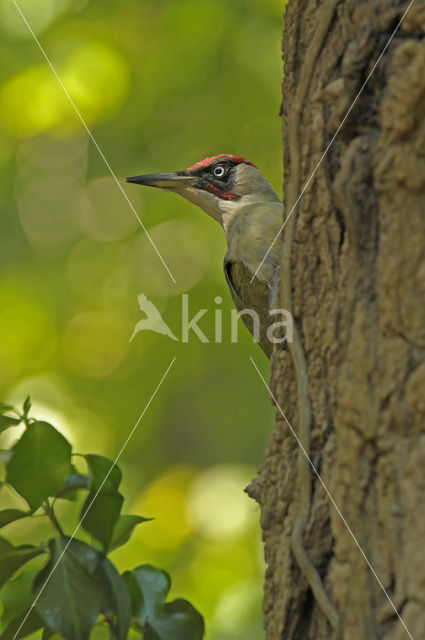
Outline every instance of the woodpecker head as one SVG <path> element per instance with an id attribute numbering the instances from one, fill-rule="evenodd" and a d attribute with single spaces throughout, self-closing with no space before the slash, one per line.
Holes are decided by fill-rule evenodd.
<path id="1" fill-rule="evenodd" d="M 225 215 L 253 202 L 280 202 L 278 196 L 259 170 L 255 165 L 244 158 L 230 154 L 224 154 L 205 159 L 194 164 L 187 169 L 173 173 L 163 173 L 143 175 L 127 178 L 127 182 L 150 186 L 157 187 L 178 193 L 201 208 L 208 214 L 222 224 Z"/>

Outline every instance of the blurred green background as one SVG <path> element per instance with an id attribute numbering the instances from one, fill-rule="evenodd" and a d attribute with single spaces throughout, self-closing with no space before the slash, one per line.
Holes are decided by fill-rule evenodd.
<path id="1" fill-rule="evenodd" d="M 114 556 L 122 570 L 148 561 L 170 571 L 173 578 L 172 596 L 189 598 L 205 616 L 209 640 L 248 640 L 263 637 L 261 617 L 262 566 L 258 507 L 243 492 L 261 462 L 274 415 L 266 392 L 248 358 L 251 354 L 267 377 L 268 361 L 241 325 L 239 343 L 230 344 L 230 299 L 221 269 L 226 248 L 222 230 L 213 220 L 178 196 L 123 183 L 124 188 L 177 281 L 173 284 L 11 0 L 0 0 L 0 168 L 2 173 L 0 189 L 0 400 L 19 403 L 31 393 L 34 416 L 53 421 L 79 450 L 115 457 L 174 356 L 177 360 L 119 461 L 124 475 L 125 511 L 155 517 L 155 521 L 138 528 L 131 542 Z M 181 169 L 207 156 L 228 152 L 246 156 L 258 165 L 279 193 L 282 185 L 280 117 L 282 0 L 19 0 L 20 7 L 120 181 L 129 175 Z M 189 293 L 190 312 L 208 308 L 199 325 L 210 340 L 214 338 L 214 308 L 223 309 L 223 344 L 203 343 L 193 334 L 185 345 L 153 332 L 142 332 L 129 342 L 135 324 L 142 316 L 136 300 L 139 292 L 149 295 L 177 336 L 181 330 L 181 293 Z M 16 522 L 3 532 L 15 541 L 31 534 Z"/>

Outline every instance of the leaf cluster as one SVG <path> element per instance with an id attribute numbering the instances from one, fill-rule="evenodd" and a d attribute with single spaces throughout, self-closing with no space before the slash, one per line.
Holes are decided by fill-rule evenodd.
<path id="1" fill-rule="evenodd" d="M 203 618 L 187 600 L 178 599 L 167 603 L 171 580 L 167 573 L 148 564 L 141 565 L 121 575 L 108 556 L 114 550 L 127 542 L 138 525 L 149 520 L 141 516 L 121 513 L 124 498 L 119 489 L 123 477 L 119 468 L 111 459 L 95 454 L 73 454 L 71 444 L 53 425 L 29 417 L 31 403 L 28 397 L 20 411 L 10 405 L 0 404 L 0 432 L 20 424 L 24 426 L 23 433 L 10 450 L 2 450 L 1 457 L 5 466 L 5 484 L 25 501 L 25 509 L 9 508 L 0 511 L 0 529 L 18 520 L 45 516 L 51 523 L 54 533 L 50 539 L 36 545 L 16 545 L 0 535 L 0 587 L 2 591 L 3 613 L 0 640 L 19 640 L 42 628 L 44 640 L 57 634 L 66 640 L 88 640 L 95 625 L 106 625 L 112 639 L 126 640 L 131 627 L 146 640 L 202 640 L 204 633 Z M 76 526 L 66 534 L 54 508 L 60 500 L 76 500 L 83 491 L 85 496 Z M 47 558 L 42 568 L 24 567 L 39 555 Z M 86 468 L 83 473 L 73 464 L 76 455 L 84 459 Z M 90 543 L 76 537 L 82 528 L 89 535 Z"/>

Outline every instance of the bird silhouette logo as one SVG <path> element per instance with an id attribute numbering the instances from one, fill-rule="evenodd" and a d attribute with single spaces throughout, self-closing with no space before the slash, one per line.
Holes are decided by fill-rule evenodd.
<path id="1" fill-rule="evenodd" d="M 143 294 L 138 294 L 138 301 L 140 309 L 147 317 L 140 320 L 135 327 L 129 342 L 131 342 L 137 333 L 141 331 L 148 330 L 154 331 L 163 335 L 166 335 L 174 341 L 178 341 L 178 338 L 173 333 L 169 327 L 165 322 L 156 306 Z"/>

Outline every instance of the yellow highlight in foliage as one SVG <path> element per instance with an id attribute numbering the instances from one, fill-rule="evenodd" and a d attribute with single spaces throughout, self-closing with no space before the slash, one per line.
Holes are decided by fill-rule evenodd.
<path id="1" fill-rule="evenodd" d="M 51 75 L 51 71 L 44 65 L 31 67 L 18 74 L 5 84 L 0 94 L 0 116 L 5 126 L 10 132 L 18 137 L 27 137 L 35 135 L 56 126 L 63 116 L 66 109 L 65 98 L 58 87 L 56 79 Z"/>
<path id="2" fill-rule="evenodd" d="M 181 545 L 193 531 L 193 526 L 186 513 L 187 494 L 196 476 L 195 472 L 188 467 L 173 468 L 169 473 L 161 476 L 142 493 L 138 497 L 132 507 L 132 513 L 142 513 L 156 519 L 143 529 L 143 542 L 146 546 L 159 549 L 172 549 Z"/>
<path id="3" fill-rule="evenodd" d="M 126 61 L 119 52 L 102 42 L 77 40 L 68 44 L 69 51 L 66 63 L 63 67 L 62 78 L 63 83 L 87 122 L 92 123 L 105 118 L 115 111 L 121 105 L 127 94 L 129 83 L 129 73 Z"/>
<path id="4" fill-rule="evenodd" d="M 80 113 L 87 123 L 92 124 L 112 114 L 122 103 L 128 91 L 129 77 L 127 65 L 122 56 L 108 45 L 94 41 L 74 41 L 62 43 L 59 53 L 59 63 L 52 55 L 52 63 Z M 3 87 L 0 94 L 0 117 L 7 129 L 17 137 L 28 137 L 59 127 L 66 131 L 81 130 L 81 124 L 51 69 L 44 63 L 28 68 L 11 78 Z"/>
<path id="5" fill-rule="evenodd" d="M 234 465 L 218 465 L 204 471 L 196 481 L 189 495 L 188 512 L 191 519 L 198 528 L 200 533 L 206 537 L 219 540 L 228 540 L 242 536 L 246 531 L 250 524 L 256 524 L 257 520 L 253 510 L 252 501 L 243 492 L 254 472 Z"/>

